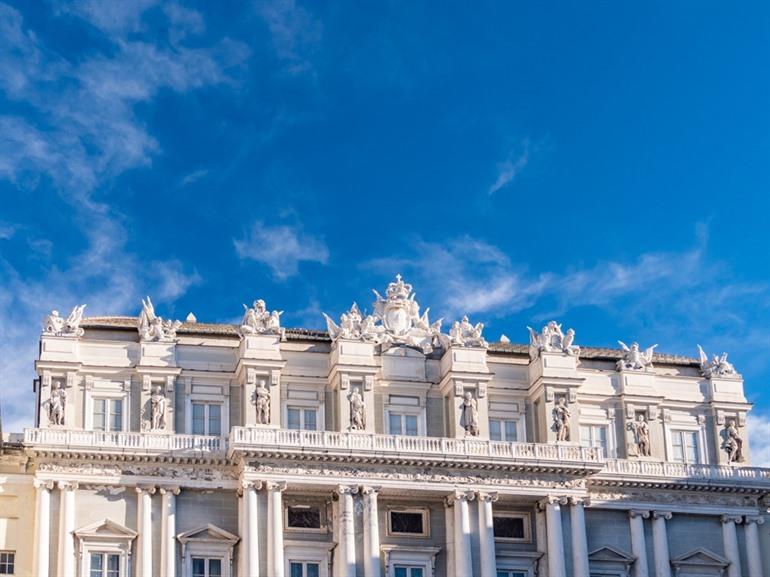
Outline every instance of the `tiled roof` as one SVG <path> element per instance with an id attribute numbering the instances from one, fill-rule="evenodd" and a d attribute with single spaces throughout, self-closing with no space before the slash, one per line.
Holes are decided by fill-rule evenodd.
<path id="1" fill-rule="evenodd" d="M 177 331 L 179 335 L 207 335 L 233 337 L 239 337 L 238 325 L 226 323 L 183 323 Z M 83 319 L 81 326 L 87 329 L 124 329 L 137 330 L 138 317 L 114 316 L 107 317 L 88 317 Z M 322 330 L 298 328 L 285 328 L 286 340 L 331 342 L 327 332 Z M 585 347 L 581 346 L 580 357 L 585 359 L 608 360 L 616 360 L 622 358 L 624 352 L 619 349 L 596 347 Z M 662 353 L 655 353 L 652 361 L 662 364 L 667 364 L 691 366 L 699 366 L 699 360 L 692 357 Z M 490 353 L 515 354 L 528 355 L 528 344 L 495 342 L 490 344 L 489 349 Z"/>

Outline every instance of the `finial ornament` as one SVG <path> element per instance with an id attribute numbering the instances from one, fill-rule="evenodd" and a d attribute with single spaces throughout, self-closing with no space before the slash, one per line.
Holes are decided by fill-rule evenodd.
<path id="1" fill-rule="evenodd" d="M 65 319 L 60 316 L 58 310 L 54 310 L 44 319 L 43 326 L 43 334 L 55 336 L 78 337 L 82 336 L 84 332 L 80 325 L 86 305 L 82 304 L 74 307 L 69 316 Z"/>
<path id="2" fill-rule="evenodd" d="M 735 376 L 737 372 L 734 367 L 727 359 L 729 353 L 723 352 L 721 356 L 713 355 L 712 359 L 709 361 L 708 357 L 703 348 L 697 344 L 699 354 L 701 374 L 706 378 L 730 376 Z"/>
<path id="3" fill-rule="evenodd" d="M 631 346 L 627 346 L 623 341 L 617 341 L 624 352 L 623 358 L 617 361 L 617 370 L 634 371 L 647 371 L 653 369 L 652 361 L 654 350 L 658 345 L 656 344 L 649 347 L 642 352 L 638 343 L 634 341 Z"/>
<path id="4" fill-rule="evenodd" d="M 178 320 L 165 320 L 156 315 L 153 304 L 149 296 L 145 299 L 142 299 L 142 309 L 138 323 L 138 329 L 141 341 L 173 342 L 176 338 L 177 329 L 183 324 Z"/>
<path id="5" fill-rule="evenodd" d="M 545 325 L 539 333 L 530 327 L 527 327 L 530 334 L 530 346 L 529 348 L 530 356 L 533 360 L 539 357 L 542 352 L 560 352 L 565 355 L 579 357 L 580 348 L 574 345 L 575 331 L 570 328 L 566 334 L 562 331 L 562 325 L 553 320 Z"/>

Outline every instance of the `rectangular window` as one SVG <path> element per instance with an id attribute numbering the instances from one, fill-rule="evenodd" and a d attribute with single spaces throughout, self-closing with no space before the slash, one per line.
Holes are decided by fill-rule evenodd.
<path id="1" fill-rule="evenodd" d="M 605 455 L 607 455 L 607 443 L 608 427 L 605 425 L 580 425 L 580 444 L 587 447 L 600 448 L 604 450 Z"/>
<path id="2" fill-rule="evenodd" d="M 102 552 L 90 552 L 89 577 L 120 577 L 121 573 L 120 568 L 120 563 L 121 559 L 119 554 Z"/>
<path id="3" fill-rule="evenodd" d="M 210 403 L 194 402 L 192 405 L 192 434 L 199 435 L 207 435 L 218 436 L 222 434 L 222 405 L 218 403 Z"/>
<path id="4" fill-rule="evenodd" d="M 13 575 L 15 572 L 15 552 L 5 551 L 0 552 L 0 575 Z"/>
<path id="5" fill-rule="evenodd" d="M 405 414 L 389 411 L 389 434 L 398 435 L 416 436 L 419 434 L 418 423 L 418 419 L 417 415 L 411 414 Z"/>
<path id="6" fill-rule="evenodd" d="M 671 432 L 673 456 L 673 461 L 696 464 L 699 463 L 699 451 L 696 431 L 689 431 L 675 430 Z"/>
<path id="7" fill-rule="evenodd" d="M 489 419 L 490 435 L 490 439 L 496 441 L 517 442 L 517 421 L 509 419 Z"/>
<path id="8" fill-rule="evenodd" d="M 192 559 L 192 577 L 222 577 L 222 558 L 194 557 Z"/>
<path id="9" fill-rule="evenodd" d="M 424 577 L 424 567 L 417 566 L 401 565 L 394 565 L 394 577 Z"/>
<path id="10" fill-rule="evenodd" d="M 512 570 L 498 569 L 496 576 L 499 577 L 527 577 L 527 573 L 523 571 L 516 570 Z"/>
<path id="11" fill-rule="evenodd" d="M 416 509 L 412 510 L 392 510 L 388 511 L 388 525 L 389 533 L 394 535 L 428 536 L 428 530 L 427 524 L 428 516 L 428 511 L 425 509 Z"/>
<path id="12" fill-rule="evenodd" d="M 100 431 L 121 431 L 123 427 L 123 403 L 122 399 L 93 398 L 93 429 Z"/>
<path id="13" fill-rule="evenodd" d="M 297 505 L 287 507 L 287 527 L 294 529 L 321 529 L 321 514 L 320 507 L 314 506 L 305 506 Z"/>
<path id="14" fill-rule="evenodd" d="M 319 577 L 320 573 L 320 563 L 299 561 L 290 561 L 290 577 Z"/>
<path id="15" fill-rule="evenodd" d="M 287 408 L 287 425 L 289 429 L 298 430 L 308 430 L 313 431 L 317 430 L 317 410 L 312 408 L 292 407 Z"/>
<path id="16" fill-rule="evenodd" d="M 502 513 L 493 515 L 493 530 L 495 539 L 509 541 L 529 542 L 529 534 L 529 515 L 522 513 Z"/>

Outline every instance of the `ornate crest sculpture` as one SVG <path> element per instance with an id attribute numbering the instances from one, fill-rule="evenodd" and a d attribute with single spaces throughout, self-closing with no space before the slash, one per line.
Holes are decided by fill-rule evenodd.
<path id="1" fill-rule="evenodd" d="M 721 356 L 713 355 L 711 362 L 701 346 L 697 344 L 698 348 L 700 361 L 700 367 L 702 374 L 705 378 L 719 377 L 736 375 L 737 372 L 732 364 L 726 360 L 728 355 L 725 351 Z"/>
<path id="2" fill-rule="evenodd" d="M 538 358 L 542 352 L 560 352 L 566 355 L 579 357 L 580 348 L 574 345 L 575 331 L 570 328 L 565 335 L 562 330 L 561 325 L 555 321 L 549 321 L 542 329 L 540 333 L 527 326 L 530 334 L 530 357 L 534 359 Z"/>
<path id="3" fill-rule="evenodd" d="M 637 342 L 633 342 L 629 348 L 623 341 L 618 341 L 624 352 L 623 358 L 617 361 L 617 370 L 636 371 L 644 371 L 652 369 L 652 361 L 654 349 L 659 345 L 656 344 L 649 347 L 642 352 Z"/>
<path id="4" fill-rule="evenodd" d="M 79 337 L 83 335 L 84 331 L 80 326 L 86 304 L 73 307 L 73 309 L 67 319 L 62 318 L 57 310 L 53 310 L 44 320 L 43 327 L 43 334 L 56 336 Z"/>
<path id="5" fill-rule="evenodd" d="M 244 316 L 241 323 L 240 330 L 242 336 L 258 334 L 275 334 L 280 335 L 282 339 L 284 335 L 284 330 L 280 325 L 280 317 L 284 312 L 275 310 L 271 312 L 268 311 L 264 300 L 260 299 L 254 301 L 251 309 L 244 304 Z"/>
<path id="6" fill-rule="evenodd" d="M 488 343 L 482 336 L 482 332 L 484 327 L 484 323 L 471 324 L 467 316 L 463 316 L 461 321 L 455 321 L 452 326 L 449 333 L 449 340 L 451 345 L 458 346 L 471 347 L 488 348 Z"/>
<path id="7" fill-rule="evenodd" d="M 173 342 L 176 338 L 177 329 L 182 325 L 181 321 L 165 320 L 155 314 L 154 307 L 149 296 L 142 300 L 142 309 L 138 323 L 138 329 L 141 341 Z"/>

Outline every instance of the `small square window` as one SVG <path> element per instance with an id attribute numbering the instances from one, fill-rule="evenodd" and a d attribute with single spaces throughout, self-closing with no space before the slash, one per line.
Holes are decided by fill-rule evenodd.
<path id="1" fill-rule="evenodd" d="M 320 571 L 320 566 L 318 563 L 310 562 L 290 561 L 289 568 L 290 566 L 290 577 L 319 577 Z"/>
<path id="2" fill-rule="evenodd" d="M 15 572 L 15 552 L 4 551 L 0 553 L 0 575 L 13 575 Z"/>
<path id="3" fill-rule="evenodd" d="M 427 510 L 421 509 L 414 510 L 392 510 L 388 512 L 389 534 L 396 535 L 428 536 L 427 519 Z"/>
<path id="4" fill-rule="evenodd" d="M 314 506 L 287 506 L 287 528 L 294 529 L 321 529 L 321 514 L 320 507 Z"/>
<path id="5" fill-rule="evenodd" d="M 504 513 L 493 515 L 493 528 L 495 539 L 509 541 L 528 542 L 530 539 L 529 515 L 525 513 Z"/>

